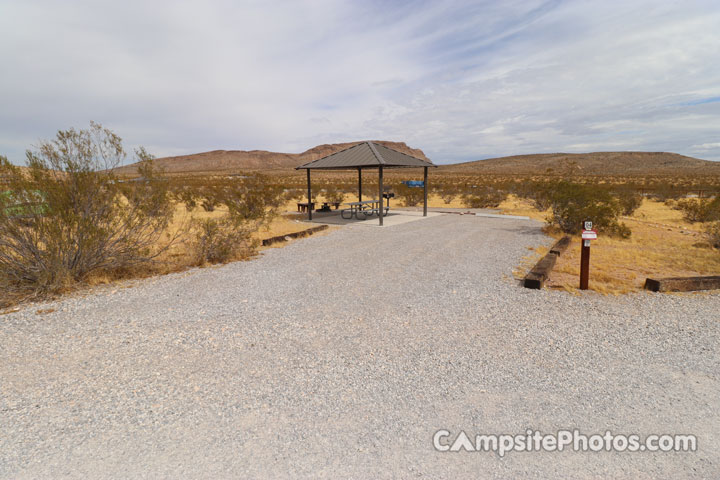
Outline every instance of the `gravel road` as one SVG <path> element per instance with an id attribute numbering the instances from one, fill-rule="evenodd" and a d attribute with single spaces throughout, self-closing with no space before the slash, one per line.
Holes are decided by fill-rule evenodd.
<path id="1" fill-rule="evenodd" d="M 520 289 L 511 273 L 532 244 L 549 243 L 536 222 L 445 215 L 389 228 L 348 227 L 266 251 L 259 259 L 152 279 L 31 307 L 0 317 L 0 478 L 456 478 L 720 478 L 720 294 L 678 295 L 639 294 L 617 298 Z M 433 447 L 433 433 L 442 428 L 451 432 L 523 434 L 528 428 L 548 433 L 567 428 L 585 433 L 696 434 L 699 451 L 665 453 L 511 452 L 503 457 L 487 452 L 437 452 Z"/>

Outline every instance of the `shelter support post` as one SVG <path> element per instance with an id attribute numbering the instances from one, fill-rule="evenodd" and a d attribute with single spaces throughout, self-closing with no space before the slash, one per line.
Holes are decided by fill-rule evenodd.
<path id="1" fill-rule="evenodd" d="M 424 180 L 423 184 L 424 192 L 423 216 L 427 216 L 428 196 L 428 167 L 424 167 Z"/>
<path id="2" fill-rule="evenodd" d="M 358 201 L 362 201 L 362 169 L 358 167 Z"/>
<path id="3" fill-rule="evenodd" d="M 307 191 L 308 213 L 308 220 L 311 221 L 312 219 L 312 210 L 313 204 L 312 206 L 311 184 L 311 173 L 309 168 L 305 170 L 307 170 Z"/>
<path id="4" fill-rule="evenodd" d="M 379 225 L 383 227 L 383 213 L 384 209 L 383 194 L 383 167 L 381 164 L 378 171 L 379 173 L 379 192 L 378 203 Z"/>

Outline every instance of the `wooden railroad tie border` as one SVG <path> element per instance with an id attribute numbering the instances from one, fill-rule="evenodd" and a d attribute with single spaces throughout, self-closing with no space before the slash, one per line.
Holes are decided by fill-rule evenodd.
<path id="1" fill-rule="evenodd" d="M 262 240 L 262 246 L 268 246 L 276 243 L 285 241 L 290 238 L 298 238 L 308 236 L 320 231 L 328 229 L 328 225 L 321 225 L 319 226 L 313 227 L 305 230 L 284 235 L 277 236 Z"/>
<path id="2" fill-rule="evenodd" d="M 553 245 L 550 250 L 550 253 L 554 253 L 558 256 L 565 252 L 569 246 L 571 242 L 571 236 L 564 236 Z"/>
<path id="3" fill-rule="evenodd" d="M 567 249 L 572 239 L 568 236 L 564 236 L 553 245 L 548 253 L 536 263 L 536 264 L 523 279 L 523 285 L 525 288 L 538 289 L 542 289 L 554 266 L 558 257 Z"/>
<path id="4" fill-rule="evenodd" d="M 678 277 L 654 279 L 647 278 L 643 288 L 655 292 L 681 292 L 720 289 L 720 276 L 700 276 L 696 277 Z"/>

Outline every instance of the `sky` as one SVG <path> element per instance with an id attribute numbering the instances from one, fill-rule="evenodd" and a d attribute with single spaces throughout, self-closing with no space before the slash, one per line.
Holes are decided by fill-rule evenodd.
<path id="1" fill-rule="evenodd" d="M 82 0 L 0 0 L 0 154 L 21 165 L 25 150 L 65 128 L 88 128 L 91 119 L 116 132 L 129 150 L 140 145 L 158 157 L 214 150 L 266 150 L 298 153 L 319 144 L 370 139 L 400 141 L 423 151 L 438 164 L 517 154 L 629 150 L 674 152 L 710 160 L 720 160 L 720 1 L 596 0 L 411 1 L 407 0 L 116 1 Z"/>

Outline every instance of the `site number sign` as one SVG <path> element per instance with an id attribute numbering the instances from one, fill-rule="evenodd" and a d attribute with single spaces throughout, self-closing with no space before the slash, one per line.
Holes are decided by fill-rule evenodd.
<path id="1" fill-rule="evenodd" d="M 594 230 L 592 221 L 583 221 L 584 228 L 582 232 L 581 264 L 580 267 L 580 290 L 587 290 L 589 283 L 589 274 L 590 250 L 591 240 L 597 239 L 597 231 Z"/>

